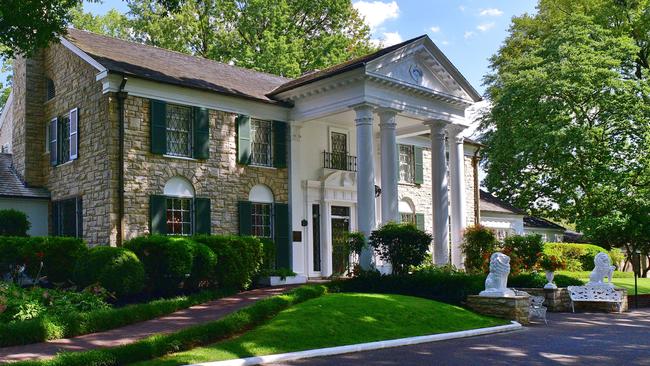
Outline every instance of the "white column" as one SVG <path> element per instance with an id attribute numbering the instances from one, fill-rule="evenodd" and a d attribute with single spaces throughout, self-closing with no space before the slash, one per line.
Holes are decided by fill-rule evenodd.
<path id="1" fill-rule="evenodd" d="M 451 258 L 452 264 L 458 268 L 464 268 L 461 246 L 463 239 L 463 233 L 466 226 L 466 207 L 465 203 L 466 193 L 464 167 L 464 138 L 460 135 L 465 127 L 458 125 L 451 125 L 448 130 L 449 138 L 449 165 L 451 189 L 450 188 L 451 198 Z"/>
<path id="2" fill-rule="evenodd" d="M 449 206 L 447 172 L 447 164 L 445 150 L 445 129 L 449 122 L 443 121 L 433 121 L 426 123 L 430 126 L 431 136 L 431 145 L 432 187 L 433 227 L 434 244 L 433 257 L 435 265 L 445 265 L 449 263 Z"/>
<path id="3" fill-rule="evenodd" d="M 356 129 L 357 151 L 357 220 L 358 230 L 368 238 L 375 227 L 375 186 L 373 138 L 373 106 L 366 104 L 362 104 L 354 107 L 356 115 L 355 119 Z M 360 260 L 360 264 L 363 269 L 370 269 L 372 262 L 372 254 L 370 249 L 367 248 L 361 252 Z"/>
<path id="4" fill-rule="evenodd" d="M 399 222 L 398 199 L 398 158 L 396 136 L 396 110 L 388 109 L 384 109 L 379 112 L 380 122 L 381 168 L 381 221 L 384 224 L 390 221 Z"/>

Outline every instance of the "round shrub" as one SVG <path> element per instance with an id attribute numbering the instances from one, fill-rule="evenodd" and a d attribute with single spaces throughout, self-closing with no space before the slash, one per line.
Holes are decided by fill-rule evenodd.
<path id="1" fill-rule="evenodd" d="M 88 253 L 79 260 L 75 269 L 75 278 L 79 286 L 84 287 L 98 282 L 102 287 L 115 294 L 118 298 L 134 295 L 142 291 L 144 286 L 145 276 L 144 267 L 136 255 L 129 249 L 105 246 L 98 246 L 89 250 Z"/>
<path id="2" fill-rule="evenodd" d="M 40 246 L 43 257 L 43 261 L 44 265 L 43 272 L 47 277 L 48 281 L 52 283 L 65 283 L 72 282 L 74 273 L 74 269 L 78 260 L 87 253 L 88 249 L 86 245 L 81 239 L 69 237 L 43 237 L 41 238 L 33 238 L 43 240 Z"/>
<path id="3" fill-rule="evenodd" d="M 391 262 L 393 272 L 397 274 L 402 274 L 407 273 L 410 267 L 422 264 L 426 257 L 427 251 L 432 240 L 432 235 L 418 229 L 413 224 L 407 224 L 387 223 L 377 230 L 372 232 L 368 241 L 369 244 L 379 256 L 382 260 Z"/>
<path id="4" fill-rule="evenodd" d="M 31 224 L 28 219 L 28 216 L 24 212 L 13 209 L 4 209 L 0 211 L 0 236 L 26 236 Z"/>
<path id="5" fill-rule="evenodd" d="M 162 235 L 149 235 L 135 238 L 124 243 L 124 247 L 134 252 L 143 264 L 145 269 L 147 289 L 155 294 L 168 295 L 177 293 L 191 273 L 193 259 L 191 245 L 189 239 L 183 238 L 175 238 Z"/>
<path id="6" fill-rule="evenodd" d="M 491 229 L 480 225 L 466 228 L 464 235 L 464 240 L 462 244 L 461 249 L 465 257 L 465 270 L 471 273 L 482 273 L 486 255 L 488 257 L 496 250 L 498 242 L 494 233 Z"/>
<path id="7" fill-rule="evenodd" d="M 209 247 L 204 244 L 195 242 L 190 242 L 192 258 L 192 268 L 188 282 L 188 287 L 193 289 L 208 288 L 215 280 L 214 275 L 217 262 L 217 256 Z"/>

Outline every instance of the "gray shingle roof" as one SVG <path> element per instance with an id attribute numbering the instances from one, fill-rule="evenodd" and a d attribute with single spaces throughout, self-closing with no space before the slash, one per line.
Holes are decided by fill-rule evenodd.
<path id="1" fill-rule="evenodd" d="M 32 198 L 44 198 L 46 199 L 50 197 L 49 193 L 45 188 L 31 187 L 26 186 L 15 171 L 13 167 L 12 158 L 11 154 L 0 153 L 0 197 Z"/>
<path id="2" fill-rule="evenodd" d="M 497 198 L 491 194 L 485 191 L 480 190 L 480 210 L 485 211 L 507 213 L 519 215 L 525 215 L 525 212 Z"/>
<path id="3" fill-rule="evenodd" d="M 523 220 L 524 224 L 524 227 L 528 227 L 543 228 L 552 229 L 567 230 L 562 226 L 554 223 L 548 220 L 542 218 L 531 216 L 525 216 Z"/>
<path id="4" fill-rule="evenodd" d="M 111 72 L 172 84 L 246 98 L 268 103 L 279 104 L 283 103 L 268 98 L 266 94 L 292 79 L 230 65 L 203 58 L 155 47 L 127 41 L 90 32 L 69 28 L 65 38 L 94 59 Z"/>

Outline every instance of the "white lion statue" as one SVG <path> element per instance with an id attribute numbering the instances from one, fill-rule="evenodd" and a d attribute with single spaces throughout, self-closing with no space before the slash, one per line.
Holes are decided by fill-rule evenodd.
<path id="1" fill-rule="evenodd" d="M 507 288 L 507 282 L 510 269 L 510 257 L 500 252 L 494 252 L 490 258 L 490 272 L 487 277 L 485 283 L 485 290 L 480 293 L 479 296 L 498 297 L 515 297 L 515 292 Z"/>
<path id="2" fill-rule="evenodd" d="M 605 286 L 614 287 L 612 283 L 612 279 L 615 268 L 611 263 L 611 259 L 608 254 L 604 252 L 600 252 L 595 256 L 594 261 L 595 266 L 593 270 L 590 275 L 590 280 L 587 286 Z M 608 282 L 604 282 L 604 277 L 608 277 Z"/>

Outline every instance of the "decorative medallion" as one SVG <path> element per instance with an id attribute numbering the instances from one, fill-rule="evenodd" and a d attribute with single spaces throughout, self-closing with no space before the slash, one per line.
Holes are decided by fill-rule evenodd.
<path id="1" fill-rule="evenodd" d="M 423 72 L 416 64 L 412 64 L 409 68 L 409 73 L 411 77 L 415 82 L 416 84 L 420 85 L 422 81 L 423 77 Z"/>

